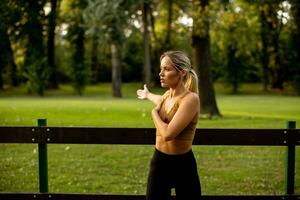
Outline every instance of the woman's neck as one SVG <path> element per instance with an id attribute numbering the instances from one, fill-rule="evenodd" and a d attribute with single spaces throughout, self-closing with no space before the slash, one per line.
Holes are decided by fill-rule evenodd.
<path id="1" fill-rule="evenodd" d="M 182 94 L 187 91 L 187 90 L 182 83 L 180 84 L 179 84 L 175 87 L 174 88 L 170 87 L 170 96 L 171 98 L 176 97 Z"/>

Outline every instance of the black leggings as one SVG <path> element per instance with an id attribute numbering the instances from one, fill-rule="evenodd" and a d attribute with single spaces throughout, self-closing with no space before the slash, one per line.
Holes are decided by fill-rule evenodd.
<path id="1" fill-rule="evenodd" d="M 196 161 L 192 150 L 184 154 L 176 155 L 170 155 L 160 152 L 156 148 L 151 162 L 148 180 L 146 199 L 149 200 L 167 200 L 171 199 L 171 189 L 175 187 L 176 195 L 176 200 L 199 200 L 201 197 L 201 188 L 198 174 Z"/>

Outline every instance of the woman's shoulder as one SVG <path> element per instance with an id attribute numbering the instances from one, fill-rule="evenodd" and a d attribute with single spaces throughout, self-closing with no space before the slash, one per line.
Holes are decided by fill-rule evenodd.
<path id="1" fill-rule="evenodd" d="M 188 110 L 190 111 L 187 112 L 190 112 L 194 111 L 199 112 L 200 104 L 200 102 L 198 94 L 193 92 L 188 91 L 180 101 L 179 103 L 178 101 L 178 107 L 182 106 L 183 107 Z M 190 109 L 191 109 L 193 110 L 191 111 Z"/>
<path id="2" fill-rule="evenodd" d="M 199 101 L 199 95 L 196 93 L 190 91 L 189 90 L 183 99 L 186 99 L 195 101 Z"/>
<path id="3" fill-rule="evenodd" d="M 183 97 L 180 102 L 181 103 L 185 103 L 192 104 L 196 105 L 194 104 L 199 104 L 200 100 L 199 102 L 199 98 L 198 94 L 190 91 L 188 91 Z"/>

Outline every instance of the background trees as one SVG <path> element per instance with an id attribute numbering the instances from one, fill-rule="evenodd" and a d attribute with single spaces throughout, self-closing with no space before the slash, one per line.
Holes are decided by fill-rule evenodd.
<path id="1" fill-rule="evenodd" d="M 176 49 L 185 51 L 193 60 L 193 66 L 197 69 L 200 79 L 200 92 L 202 113 L 210 115 L 219 115 L 212 84 L 216 81 L 224 83 L 232 88 L 232 93 L 237 93 L 243 82 L 260 82 L 264 90 L 276 89 L 283 90 L 287 87 L 291 86 L 300 93 L 299 12 L 299 4 L 297 0 L 256 1 L 234 0 L 199 0 L 189 1 L 167 0 L 160 1 L 152 0 L 127 1 L 123 0 L 38 0 L 32 1 L 18 0 L 7 0 L 0 3 L 0 74 L 0 88 L 7 89 L 22 84 L 27 84 L 29 92 L 43 95 L 47 89 L 56 88 L 62 83 L 73 83 L 75 92 L 82 95 L 86 84 L 96 84 L 100 82 L 112 82 L 112 94 L 116 97 L 122 97 L 121 82 L 138 81 L 143 81 L 147 83 L 158 83 L 159 57 L 165 50 Z"/>
<path id="2" fill-rule="evenodd" d="M 211 52 L 210 48 L 209 19 L 209 0 L 201 0 L 197 1 L 194 1 L 193 20 L 193 32 L 192 36 L 193 56 L 194 65 L 196 66 L 196 70 L 199 76 L 199 95 L 201 100 L 200 103 L 200 108 L 202 114 L 216 115 L 220 115 L 220 113 L 217 106 L 214 89 L 212 81 L 211 70 Z"/>
<path id="3" fill-rule="evenodd" d="M 1 40 L 0 45 L 0 89 L 3 89 L 3 74 L 5 69 L 10 72 L 8 73 L 10 79 L 9 84 L 16 86 L 18 85 L 18 81 L 16 75 L 16 65 L 14 60 L 12 47 L 8 32 L 11 27 L 11 24 L 14 24 L 17 20 L 18 17 L 16 12 L 15 11 L 16 9 L 14 4 L 9 4 L 1 1 L 0 6 L 0 22 L 1 20 L 0 29 L 0 36 Z"/>
<path id="4" fill-rule="evenodd" d="M 47 54 L 49 70 L 49 87 L 52 88 L 57 89 L 58 87 L 57 73 L 57 69 L 55 61 L 55 33 L 56 23 L 57 9 L 59 2 L 59 0 L 51 0 L 50 3 L 50 11 L 48 17 L 48 31 L 47 50 Z"/>
<path id="5" fill-rule="evenodd" d="M 300 95 L 300 2 L 296 0 L 292 0 L 291 3 L 291 10 L 292 16 L 295 22 L 293 30 L 291 34 L 291 39 L 292 43 L 290 43 L 294 53 L 291 55 L 293 55 L 293 59 L 291 60 L 295 61 L 292 63 L 293 67 L 291 70 L 292 73 L 291 78 L 293 79 L 290 79 L 298 95 Z"/>

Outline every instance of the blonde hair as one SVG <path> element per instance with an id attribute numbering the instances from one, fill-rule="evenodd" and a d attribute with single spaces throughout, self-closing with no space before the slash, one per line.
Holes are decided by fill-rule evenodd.
<path id="1" fill-rule="evenodd" d="M 186 75 L 183 80 L 184 82 L 184 86 L 190 91 L 198 94 L 198 77 L 194 69 L 192 69 L 190 60 L 189 59 L 186 54 L 180 51 L 167 51 L 162 54 L 160 58 L 160 62 L 164 57 L 168 56 L 168 57 L 171 61 L 174 67 L 177 71 L 182 71 L 182 70 L 186 71 Z"/>

